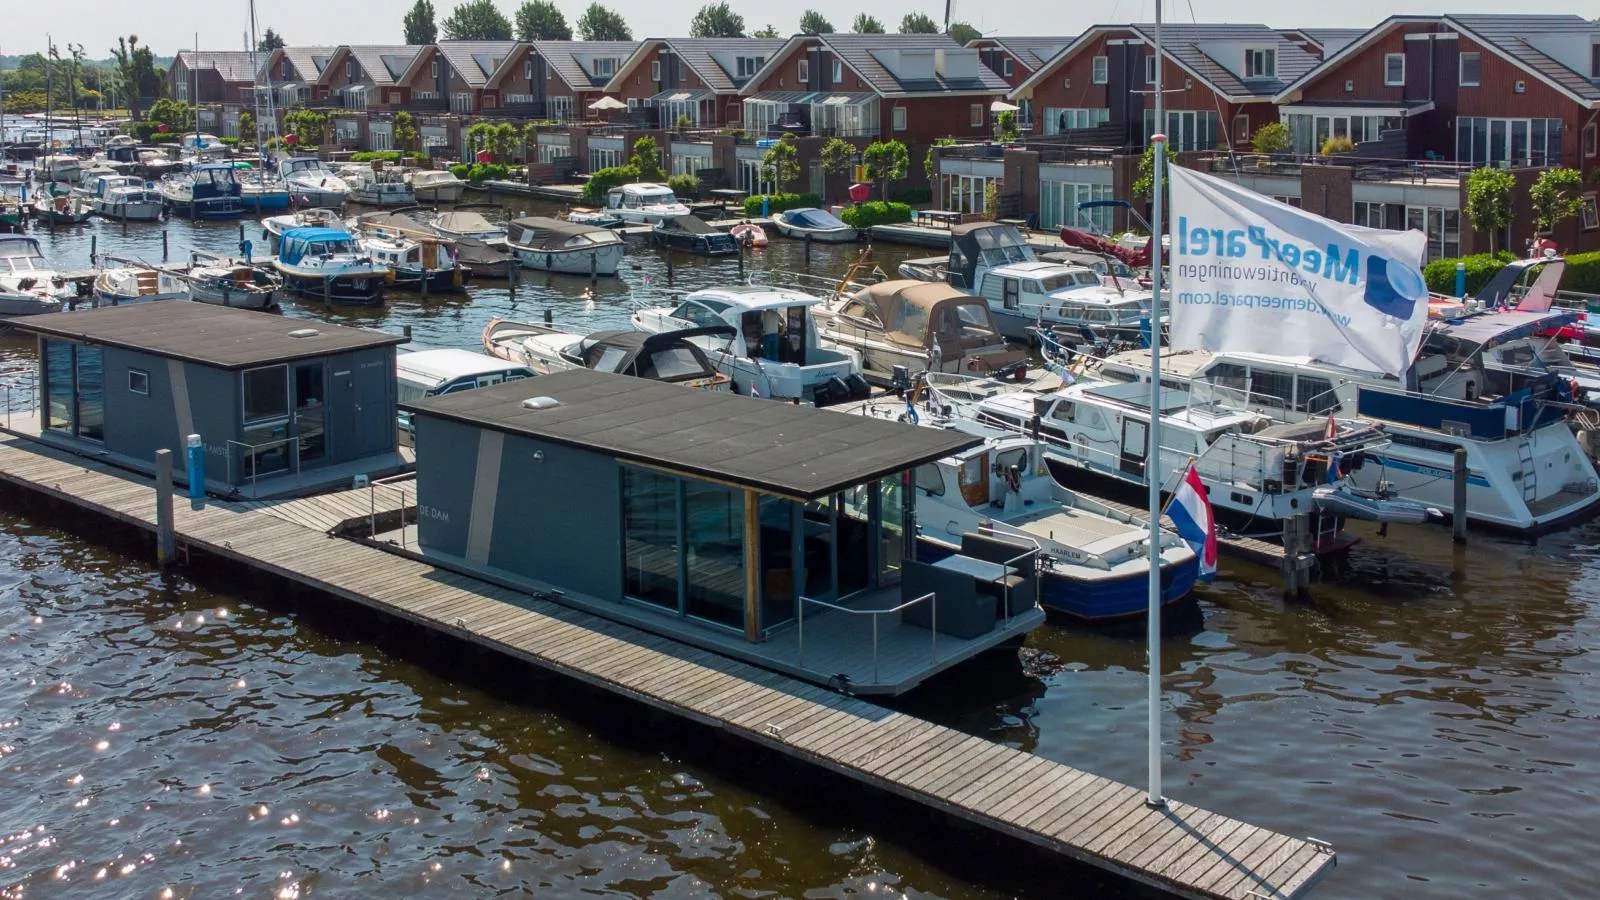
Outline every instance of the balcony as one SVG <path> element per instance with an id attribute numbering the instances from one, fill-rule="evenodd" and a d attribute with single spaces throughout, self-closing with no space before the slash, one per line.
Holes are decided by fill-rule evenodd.
<path id="1" fill-rule="evenodd" d="M 404 109 L 411 112 L 434 113 L 442 113 L 448 111 L 448 101 L 443 98 L 413 98 L 396 108 Z"/>

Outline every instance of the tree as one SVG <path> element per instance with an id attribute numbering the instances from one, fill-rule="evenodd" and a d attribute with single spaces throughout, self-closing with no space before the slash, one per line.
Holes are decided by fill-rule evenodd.
<path id="1" fill-rule="evenodd" d="M 1567 167 L 1557 167 L 1543 170 L 1529 191 L 1529 199 L 1533 214 L 1535 231 L 1542 234 L 1553 229 L 1555 225 L 1578 214 L 1582 204 L 1581 194 L 1582 178 L 1578 171 Z"/>
<path id="2" fill-rule="evenodd" d="M 517 38 L 524 41 L 544 40 L 568 41 L 572 39 L 572 30 L 568 25 L 564 15 L 551 0 L 526 0 L 515 12 L 515 26 Z"/>
<path id="3" fill-rule="evenodd" d="M 497 123 L 479 122 L 468 128 L 468 136 L 473 146 L 480 150 L 488 152 L 493 160 L 509 160 L 514 154 L 521 141 L 521 133 L 518 127 L 510 123 Z"/>
<path id="4" fill-rule="evenodd" d="M 1010 143 L 1018 140 L 1020 133 L 1017 121 L 1017 112 L 1009 110 L 1004 110 L 995 114 L 993 123 L 996 141 L 1000 143 Z"/>
<path id="5" fill-rule="evenodd" d="M 852 25 L 852 32 L 859 34 L 885 34 L 883 23 L 875 17 L 863 12 L 856 15 Z"/>
<path id="6" fill-rule="evenodd" d="M 832 137 L 820 148 L 819 157 L 821 168 L 825 175 L 838 176 L 848 175 L 852 170 L 856 153 L 854 145 L 838 137 Z"/>
<path id="7" fill-rule="evenodd" d="M 664 180 L 666 174 L 660 165 L 660 153 L 656 139 L 647 136 L 636 139 L 632 147 L 632 155 L 628 163 L 637 171 L 639 179 L 646 182 L 658 183 Z"/>
<path id="8" fill-rule="evenodd" d="M 756 38 L 775 39 L 781 37 L 777 29 L 770 24 L 752 33 L 751 37 Z"/>
<path id="9" fill-rule="evenodd" d="M 1288 127 L 1281 122 L 1272 122 L 1258 129 L 1252 140 L 1252 149 L 1259 154 L 1270 154 L 1284 152 L 1292 146 L 1292 136 Z"/>
<path id="10" fill-rule="evenodd" d="M 955 145 L 954 138 L 944 137 L 935 139 L 925 155 L 924 164 L 925 175 L 931 184 L 939 173 L 938 168 L 938 157 L 937 148 Z"/>
<path id="11" fill-rule="evenodd" d="M 276 49 L 280 49 L 284 47 L 285 43 L 284 39 L 269 27 L 258 41 L 257 48 L 257 52 L 269 52 Z"/>
<path id="12" fill-rule="evenodd" d="M 867 177 L 879 184 L 879 200 L 888 200 L 888 182 L 905 178 L 909 170 L 909 152 L 905 144 L 897 140 L 873 142 L 863 152 L 862 157 Z"/>
<path id="13" fill-rule="evenodd" d="M 242 141 L 258 142 L 259 136 L 256 131 L 256 122 L 253 113 L 244 111 L 239 114 L 238 122 L 239 136 Z"/>
<path id="14" fill-rule="evenodd" d="M 430 0 L 417 0 L 403 20 L 406 45 L 428 45 L 436 42 L 438 33 L 434 7 Z"/>
<path id="15" fill-rule="evenodd" d="M 284 122 L 286 130 L 296 135 L 298 145 L 302 147 L 311 147 L 320 145 L 325 137 L 327 118 L 325 114 L 313 110 L 303 109 L 294 109 L 285 115 Z"/>
<path id="16" fill-rule="evenodd" d="M 834 33 L 835 29 L 832 25 L 820 12 L 808 8 L 801 16 L 799 22 L 800 32 L 804 34 L 817 35 Z"/>
<path id="17" fill-rule="evenodd" d="M 153 103 L 147 115 L 148 120 L 167 125 L 169 131 L 182 132 L 192 130 L 195 125 L 194 110 L 186 103 L 164 98 Z"/>
<path id="18" fill-rule="evenodd" d="M 777 193 L 785 193 L 787 187 L 799 178 L 800 173 L 795 136 L 791 133 L 785 133 L 779 141 L 766 151 L 762 158 L 760 172 L 762 180 L 773 182 Z"/>
<path id="19" fill-rule="evenodd" d="M 1148 200 L 1152 199 L 1154 183 L 1154 143 L 1146 148 L 1139 165 L 1139 175 L 1130 188 L 1135 196 Z M 1165 142 L 1165 168 L 1170 169 L 1177 162 L 1177 154 L 1169 142 Z M 1163 178 L 1163 201 L 1169 200 L 1170 195 L 1167 190 L 1168 180 Z M 1170 204 L 1163 203 L 1169 210 Z"/>
<path id="20" fill-rule="evenodd" d="M 439 25 L 446 40 L 472 40 L 476 41 L 511 40 L 513 36 L 511 23 L 495 6 L 492 0 L 467 0 L 455 8 L 450 15 Z"/>
<path id="21" fill-rule="evenodd" d="M 597 3 L 591 3 L 576 22 L 579 37 L 585 41 L 633 41 L 632 32 L 620 14 Z"/>
<path id="22" fill-rule="evenodd" d="M 404 111 L 394 113 L 392 134 L 395 147 L 402 151 L 416 151 L 419 133 L 411 113 Z"/>
<path id="23" fill-rule="evenodd" d="M 964 46 L 970 42 L 982 36 L 981 32 L 969 23 L 957 21 L 950 24 L 947 34 L 956 42 Z"/>
<path id="24" fill-rule="evenodd" d="M 899 27 L 899 34 L 939 34 L 940 30 L 937 24 L 927 15 L 919 11 L 905 14 Z"/>
<path id="25" fill-rule="evenodd" d="M 744 36 L 745 25 L 742 17 L 733 11 L 726 0 L 720 2 L 703 6 L 693 17 L 690 27 L 690 36 L 697 38 L 735 38 Z"/>
<path id="26" fill-rule="evenodd" d="M 1510 221 L 1512 195 L 1515 185 L 1515 177 L 1505 170 L 1497 167 L 1483 167 L 1472 170 L 1467 180 L 1466 214 L 1474 230 L 1488 235 L 1491 255 L 1498 250 L 1497 240 Z"/>

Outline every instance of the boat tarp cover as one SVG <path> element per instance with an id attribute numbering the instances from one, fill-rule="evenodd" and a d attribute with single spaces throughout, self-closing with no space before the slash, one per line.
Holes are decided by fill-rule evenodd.
<path id="1" fill-rule="evenodd" d="M 457 210 L 440 213 L 434 220 L 438 228 L 458 234 L 487 232 L 495 230 L 495 226 L 488 219 L 478 212 L 467 210 Z M 533 219 L 527 221 L 553 221 L 555 220 Z"/>
<path id="2" fill-rule="evenodd" d="M 687 339 L 696 336 L 713 335 L 731 338 L 737 333 L 731 326 L 718 325 L 661 333 L 652 333 L 633 330 L 597 332 L 586 337 L 581 343 L 580 353 L 586 367 L 593 369 L 603 362 L 609 351 L 620 351 L 622 357 L 606 364 L 605 371 L 669 381 L 715 376 L 716 371 L 699 347 Z M 671 371 L 657 363 L 666 363 L 668 358 L 672 358 Z M 657 353 L 667 354 L 658 360 Z"/>
<path id="3" fill-rule="evenodd" d="M 339 241 L 348 242 L 353 239 L 348 232 L 340 229 L 317 227 L 302 227 L 290 229 L 284 232 L 281 238 L 279 259 L 288 264 L 295 264 L 301 261 L 310 245 L 319 242 Z"/>
<path id="4" fill-rule="evenodd" d="M 1089 232 L 1063 225 L 1060 230 L 1060 237 L 1067 245 L 1118 259 L 1130 267 L 1141 268 L 1151 266 L 1152 250 L 1149 244 L 1138 250 L 1127 248 Z"/>
<path id="5" fill-rule="evenodd" d="M 545 217 L 529 217 L 512 220 L 508 225 L 508 242 L 517 246 L 545 250 L 561 250 L 571 237 L 598 232 L 609 234 L 606 230 L 592 225 L 578 224 Z"/>
<path id="6" fill-rule="evenodd" d="M 1505 312 L 1474 316 L 1459 322 L 1438 323 L 1429 331 L 1433 335 L 1442 336 L 1482 345 L 1492 345 L 1525 337 L 1569 324 L 1580 319 L 1577 311 L 1556 311 L 1552 312 Z"/>
<path id="7" fill-rule="evenodd" d="M 785 222 L 797 227 L 824 230 L 845 228 L 850 227 L 827 211 L 816 208 L 799 208 L 786 211 L 781 214 Z"/>
<path id="8" fill-rule="evenodd" d="M 995 330 L 985 301 L 945 284 L 910 280 L 893 280 L 868 286 L 857 292 L 853 299 L 864 304 L 868 312 L 884 325 L 886 339 L 894 343 L 915 347 L 928 347 L 941 330 L 940 325 L 950 324 L 944 331 L 957 330 L 962 319 L 975 320 L 967 323 Z M 962 315 L 961 307 L 966 307 L 966 315 Z"/>
<path id="9" fill-rule="evenodd" d="M 722 234 L 703 220 L 693 215 L 680 215 L 663 220 L 658 227 L 668 230 L 698 235 Z"/>

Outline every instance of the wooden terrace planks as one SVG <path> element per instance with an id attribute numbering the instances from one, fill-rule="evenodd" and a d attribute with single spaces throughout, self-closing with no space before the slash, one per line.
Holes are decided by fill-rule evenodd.
<path id="1" fill-rule="evenodd" d="M 1184 896 L 1236 900 L 1300 897 L 1336 863 L 1331 850 L 1177 802 L 1160 809 L 1146 807 L 1142 791 L 1104 778 L 645 631 L 328 534 L 330 530 L 367 515 L 372 498 L 363 490 L 285 502 L 209 502 L 197 510 L 178 497 L 174 515 L 179 541 L 479 644 L 791 755 L 887 791 L 1132 879 Z M 0 479 L 145 528 L 154 528 L 154 489 L 142 478 L 17 438 L 0 438 Z M 400 510 L 398 490 L 374 493 L 380 513 Z"/>

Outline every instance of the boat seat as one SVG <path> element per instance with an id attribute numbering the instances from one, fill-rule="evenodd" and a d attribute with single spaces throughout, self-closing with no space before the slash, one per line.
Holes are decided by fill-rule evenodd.
<path id="1" fill-rule="evenodd" d="M 961 553 L 966 556 L 1015 567 L 1019 573 L 984 586 L 990 595 L 1002 599 L 1009 597 L 1009 615 L 1016 615 L 1032 607 L 1039 600 L 1038 559 L 1038 548 L 1031 544 L 978 533 L 968 532 L 961 536 Z"/>
<path id="2" fill-rule="evenodd" d="M 936 632 L 964 639 L 977 638 L 992 631 L 998 619 L 995 602 L 992 597 L 980 595 L 972 579 L 913 560 L 905 560 L 903 564 L 901 579 L 901 603 L 907 602 L 934 592 L 937 605 Z M 923 602 L 910 607 L 902 612 L 902 623 L 927 628 L 934 624 L 935 610 L 931 602 Z"/>

